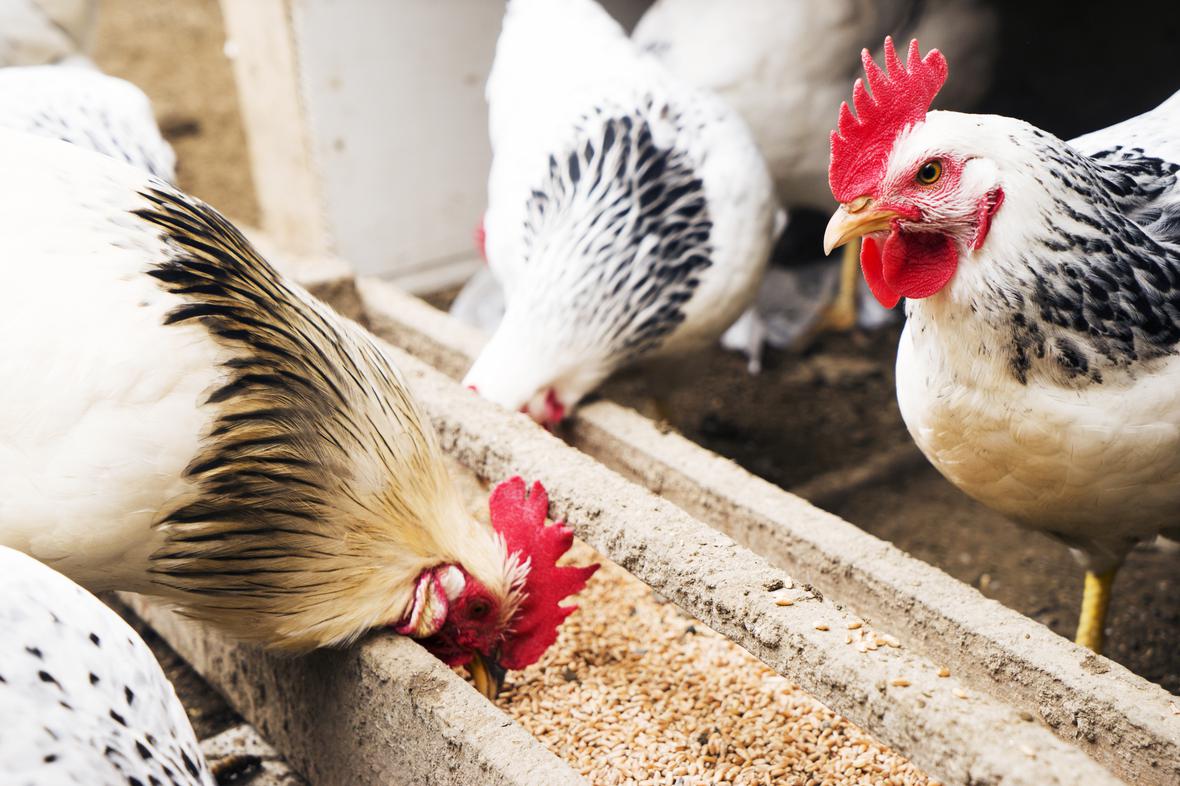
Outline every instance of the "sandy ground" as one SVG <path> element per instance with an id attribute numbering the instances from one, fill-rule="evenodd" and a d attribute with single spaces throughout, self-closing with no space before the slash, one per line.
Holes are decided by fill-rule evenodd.
<path id="1" fill-rule="evenodd" d="M 259 219 L 231 65 L 223 52 L 225 36 L 217 0 L 101 0 L 94 58 L 103 71 L 138 84 L 150 97 L 164 135 L 177 151 L 179 182 L 184 190 L 207 201 L 236 222 L 257 226 Z"/>

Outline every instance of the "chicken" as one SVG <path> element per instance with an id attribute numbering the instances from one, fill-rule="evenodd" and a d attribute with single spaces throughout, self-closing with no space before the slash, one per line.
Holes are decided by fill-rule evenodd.
<path id="1" fill-rule="evenodd" d="M 351 642 L 371 628 L 391 628 L 416 638 L 450 665 L 470 663 L 488 693 L 495 692 L 494 663 L 518 669 L 540 657 L 570 609 L 558 601 L 582 587 L 593 568 L 554 567 L 573 535 L 562 525 L 544 525 L 545 493 L 516 479 L 492 493 L 490 527 L 465 513 L 430 427 L 384 349 L 356 325 L 339 317 L 261 259 L 237 230 L 217 212 L 130 165 L 54 140 L 0 130 L 0 254 L 6 273 L 0 333 L 9 337 L 0 364 L 0 542 L 34 556 L 93 591 L 119 589 L 162 596 L 196 618 L 216 623 L 233 635 L 290 652 Z"/>
<path id="2" fill-rule="evenodd" d="M 96 24 L 97 0 L 0 0 L 0 67 L 88 61 L 88 53 Z"/>
<path id="3" fill-rule="evenodd" d="M 0 69 L 0 126 L 67 141 L 130 163 L 170 182 L 175 182 L 176 155 L 160 133 L 148 97 L 133 84 L 82 66 L 29 66 Z"/>
<path id="4" fill-rule="evenodd" d="M 506 312 L 464 381 L 494 402 L 548 424 L 557 423 L 616 369 L 650 358 L 688 353 L 716 339 L 742 312 L 754 296 L 772 244 L 778 211 L 767 169 L 740 117 L 716 98 L 674 80 L 653 58 L 638 51 L 622 30 L 593 0 L 510 0 L 486 89 L 493 156 L 483 228 L 488 263 L 505 292 Z"/>
<path id="5" fill-rule="evenodd" d="M 863 235 L 861 259 L 865 280 L 883 306 L 907 297 L 907 320 L 897 357 L 897 397 L 908 431 L 931 462 L 961 490 L 1027 527 L 1047 532 L 1071 546 L 1087 571 L 1077 642 L 1100 652 L 1113 573 L 1136 542 L 1180 534 L 1176 518 L 1180 505 L 1180 256 L 1180 141 L 1174 131 L 1180 121 L 1180 93 L 1143 115 L 1067 143 L 1018 119 L 927 110 L 949 70 L 937 49 L 921 58 L 915 41 L 904 65 L 886 41 L 887 74 L 863 53 L 871 97 L 860 82 L 854 88 L 855 117 L 845 103 L 831 141 L 830 187 L 840 206 L 826 229 L 825 250 Z"/>
<path id="6" fill-rule="evenodd" d="M 81 784 L 176 783 L 191 786 L 213 786 L 213 781 L 183 707 L 148 646 L 122 619 L 91 594 L 39 562 L 15 550 L 0 546 L 0 689 L 0 718 L 4 718 L 4 733 L 0 735 L 0 771 L 6 784 Z"/>
<path id="7" fill-rule="evenodd" d="M 720 3 L 709 0 L 657 0 L 641 19 L 632 36 L 639 45 L 655 53 L 671 72 L 695 85 L 715 91 L 740 113 L 749 125 L 773 175 L 779 200 L 790 210 L 831 211 L 827 179 L 827 108 L 839 102 L 860 65 L 854 53 L 863 47 L 875 47 L 887 33 L 936 39 L 950 47 L 958 62 L 959 76 L 950 82 L 940 99 L 943 105 L 969 109 L 988 87 L 996 27 L 994 11 L 977 0 L 803 0 L 787 3 L 776 0 L 745 0 L 739 3 Z M 801 282 L 768 281 L 757 310 L 767 321 L 780 323 L 769 330 L 770 344 L 782 347 L 812 333 L 821 322 L 832 329 L 849 329 L 858 322 L 856 247 L 851 247 L 839 272 L 828 265 L 790 267 L 789 274 Z M 886 321 L 884 312 L 861 308 L 861 325 L 874 326 Z M 731 339 L 736 346 L 750 342 L 749 354 L 755 361 L 761 342 Z M 823 294 L 824 300 L 809 308 L 812 293 Z"/>

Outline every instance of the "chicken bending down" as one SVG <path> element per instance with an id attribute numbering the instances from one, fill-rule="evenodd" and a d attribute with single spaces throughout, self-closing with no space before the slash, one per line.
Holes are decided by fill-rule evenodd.
<path id="1" fill-rule="evenodd" d="M 0 126 L 67 141 L 131 164 L 174 184 L 176 159 L 172 147 L 161 137 L 148 97 L 135 85 L 81 65 L 12 67 L 0 69 Z"/>
<path id="2" fill-rule="evenodd" d="M 989 87 L 997 26 L 994 10 L 979 0 L 745 0 L 735 3 L 710 0 L 656 0 L 641 19 L 632 36 L 638 45 L 655 54 L 671 73 L 696 86 L 713 91 L 739 112 L 750 128 L 774 179 L 778 198 L 787 209 L 830 212 L 832 205 L 827 183 L 829 107 L 837 105 L 861 67 L 856 54 L 863 47 L 877 49 L 885 36 L 938 40 L 956 58 L 956 74 L 939 96 L 939 106 L 968 110 Z M 858 323 L 869 328 L 889 319 L 869 297 L 857 300 L 858 264 L 855 244 L 851 244 L 838 271 L 827 265 L 793 265 L 784 269 L 794 282 L 768 280 L 754 312 L 779 326 L 768 325 L 768 341 L 773 346 L 796 345 L 821 328 L 845 331 Z M 756 362 L 758 346 L 746 350 Z"/>
<path id="3" fill-rule="evenodd" d="M 183 707 L 149 648 L 129 625 L 91 594 L 39 562 L 15 550 L 0 546 L 0 718 L 5 719 L 0 741 L 0 772 L 5 782 L 38 786 L 170 783 L 188 786 L 213 786 L 213 780 Z"/>
<path id="4" fill-rule="evenodd" d="M 840 205 L 826 230 L 826 250 L 863 236 L 861 263 L 866 281 L 883 306 L 907 297 L 907 319 L 897 358 L 897 393 L 901 413 L 914 440 L 934 465 L 963 491 L 1026 526 L 1046 532 L 1071 545 L 1088 572 L 1077 642 L 1100 652 L 1110 588 L 1115 571 L 1136 542 L 1180 533 L 1180 192 L 1180 93 L 1143 115 L 1067 143 L 1015 118 L 930 111 L 927 107 L 947 76 L 947 63 L 936 49 L 922 58 L 914 41 L 903 64 L 887 40 L 884 71 L 863 53 L 869 91 L 859 80 L 852 91 L 856 115 L 844 104 L 831 143 L 830 186 Z"/>
<path id="5" fill-rule="evenodd" d="M 550 425 L 559 421 L 616 369 L 653 356 L 686 353 L 708 345 L 736 320 L 755 295 L 773 240 L 778 212 L 768 171 L 743 121 L 719 99 L 675 81 L 653 57 L 638 50 L 621 29 L 593 0 L 510 0 L 487 86 L 493 159 L 483 231 L 488 264 L 505 292 L 506 314 L 464 381 L 490 400 Z"/>
<path id="6" fill-rule="evenodd" d="M 391 628 L 416 638 L 449 664 L 471 663 L 488 687 L 494 662 L 517 669 L 539 658 L 571 609 L 558 602 L 581 587 L 594 568 L 554 567 L 573 535 L 562 525 L 545 525 L 545 492 L 511 480 L 492 495 L 492 527 L 465 512 L 429 425 L 381 344 L 276 272 L 218 212 L 129 165 L 62 142 L 0 129 L 0 254 L 7 283 L 0 307 L 0 335 L 7 336 L 0 363 L 0 543 L 32 555 L 93 591 L 119 589 L 163 596 L 193 617 L 215 623 L 237 637 L 292 651 L 350 643 L 371 628 Z"/>

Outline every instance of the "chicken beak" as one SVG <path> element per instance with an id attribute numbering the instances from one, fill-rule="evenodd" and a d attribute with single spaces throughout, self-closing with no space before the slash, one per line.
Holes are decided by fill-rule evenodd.
<path id="1" fill-rule="evenodd" d="M 506 672 L 494 658 L 475 653 L 468 665 L 468 669 L 472 675 L 475 687 L 482 694 L 493 702 L 502 688 Z"/>
<path id="2" fill-rule="evenodd" d="M 825 255 L 852 240 L 870 233 L 889 229 L 899 214 L 891 210 L 875 209 L 873 200 L 868 197 L 860 197 L 846 204 L 842 204 L 832 216 L 826 228 L 823 242 Z"/>

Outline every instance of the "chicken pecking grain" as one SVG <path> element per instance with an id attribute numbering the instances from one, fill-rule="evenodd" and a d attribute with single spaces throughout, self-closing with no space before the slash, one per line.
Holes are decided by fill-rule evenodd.
<path id="1" fill-rule="evenodd" d="M 487 261 L 505 293 L 506 312 L 464 381 L 494 402 L 548 424 L 557 423 L 616 369 L 655 357 L 689 353 L 712 342 L 739 316 L 755 294 L 774 236 L 778 212 L 767 170 L 741 118 L 718 99 L 673 79 L 652 56 L 642 53 L 594 0 L 512 0 L 508 6 L 487 89 L 493 157 L 483 229 Z"/>
<path id="2" fill-rule="evenodd" d="M 494 660 L 516 668 L 540 656 L 569 610 L 558 602 L 581 587 L 592 569 L 552 567 L 572 537 L 564 526 L 544 524 L 543 489 L 526 496 L 522 480 L 511 481 L 493 494 L 492 527 L 477 521 L 462 508 L 432 430 L 382 345 L 275 271 L 219 213 L 128 164 L 58 141 L 0 129 L 0 252 L 6 283 L 0 315 L 0 334 L 7 337 L 0 368 L 0 543 L 26 552 L 92 590 L 121 589 L 163 596 L 193 617 L 216 623 L 237 637 L 292 651 L 351 642 L 372 628 L 391 628 L 416 638 L 451 665 L 471 663 L 492 694 Z"/>

